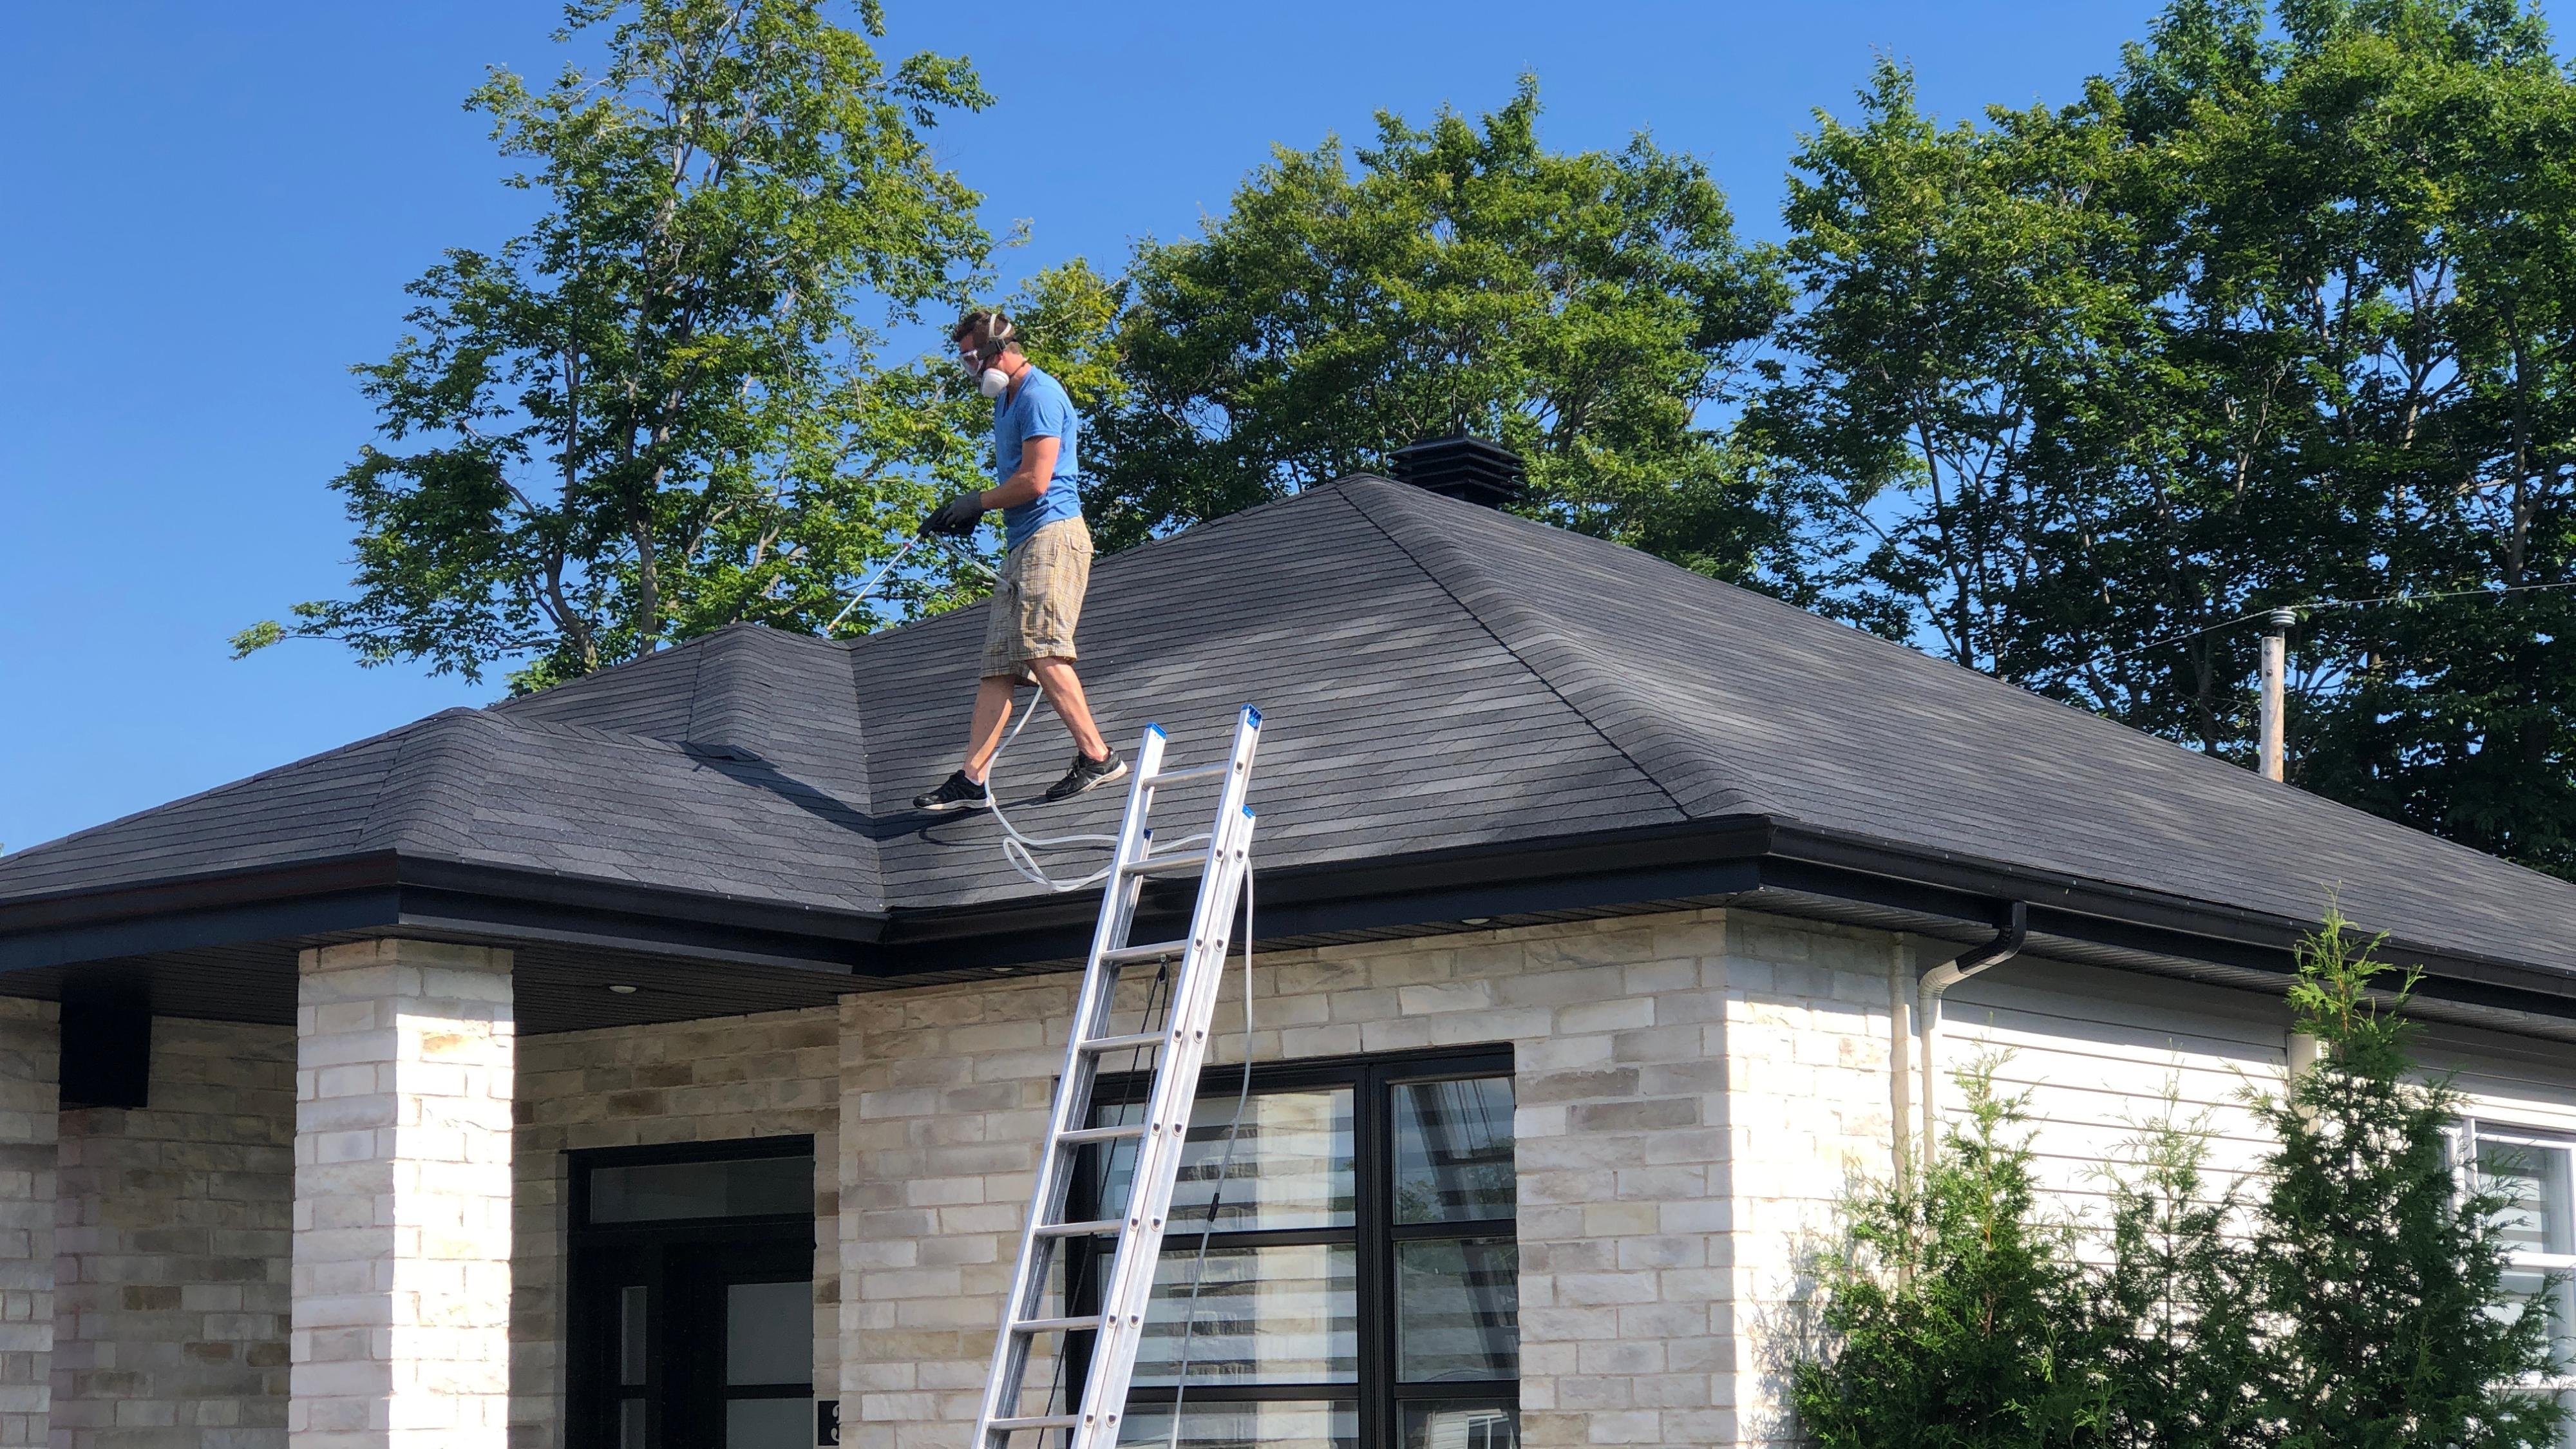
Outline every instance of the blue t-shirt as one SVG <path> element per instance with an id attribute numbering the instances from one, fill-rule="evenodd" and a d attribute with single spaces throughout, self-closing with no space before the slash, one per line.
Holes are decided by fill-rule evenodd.
<path id="1" fill-rule="evenodd" d="M 1004 510 L 1006 548 L 1017 548 L 1045 524 L 1081 516 L 1078 446 L 1080 419 L 1061 384 L 1031 364 L 1022 374 L 1015 390 L 994 403 L 994 441 L 998 478 L 1005 481 L 1020 468 L 1025 440 L 1034 437 L 1055 437 L 1061 441 L 1047 490 L 1034 500 Z"/>

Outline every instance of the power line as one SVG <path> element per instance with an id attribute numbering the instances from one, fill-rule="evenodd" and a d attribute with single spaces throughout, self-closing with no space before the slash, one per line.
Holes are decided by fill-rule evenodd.
<path id="1" fill-rule="evenodd" d="M 2165 637 L 2109 654 L 2095 656 L 2091 663 L 2103 664 L 2267 617 L 2278 609 L 2308 612 L 2365 607 L 2393 603 L 2408 603 L 2481 596 L 2498 598 L 2515 593 L 2576 588 L 2576 580 L 2553 583 L 2426 593 L 2403 593 L 2356 600 L 2313 600 L 2283 605 L 2271 605 L 2225 621 Z"/>

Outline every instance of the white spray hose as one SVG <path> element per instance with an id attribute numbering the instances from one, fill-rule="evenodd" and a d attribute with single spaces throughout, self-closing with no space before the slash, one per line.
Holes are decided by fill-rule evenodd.
<path id="1" fill-rule="evenodd" d="M 1114 850 L 1119 838 L 1113 834 L 1081 833 L 1050 837 L 1030 837 L 1017 829 L 1002 810 L 990 782 L 1008 748 L 1038 711 L 1034 700 L 997 748 L 987 768 L 988 811 L 1003 830 L 1002 853 L 1017 872 L 1033 883 L 1062 894 L 1105 882 L 1114 867 L 1106 866 L 1078 879 L 1060 879 L 1050 876 L 1037 861 L 1035 852 L 1043 850 L 1086 849 Z M 1210 840 L 1205 832 L 1183 837 L 1163 847 L 1165 851 L 1178 851 Z"/>

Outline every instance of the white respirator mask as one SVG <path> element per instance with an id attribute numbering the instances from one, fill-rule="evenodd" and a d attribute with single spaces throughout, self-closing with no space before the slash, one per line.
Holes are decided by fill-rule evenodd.
<path id="1" fill-rule="evenodd" d="M 1016 330 L 1008 320 L 997 313 L 972 312 L 960 325 L 954 340 L 959 348 L 959 364 L 963 372 L 975 381 L 982 397 L 999 400 L 1011 386 L 1011 373 L 998 366 L 1016 335 Z M 976 340 L 969 343 L 970 333 Z"/>

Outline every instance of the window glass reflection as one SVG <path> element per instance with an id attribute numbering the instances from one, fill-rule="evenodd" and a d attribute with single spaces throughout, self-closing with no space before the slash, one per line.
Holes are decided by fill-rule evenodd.
<path id="1" fill-rule="evenodd" d="M 1271 1401 L 1228 1403 L 1187 1403 L 1182 1407 L 1179 1444 L 1189 1449 L 1357 1449 L 1358 1417 L 1354 1402 Z M 1121 1445 L 1161 1445 L 1172 1441 L 1172 1413 L 1170 1405 L 1132 1403 L 1118 1439 Z"/>
<path id="2" fill-rule="evenodd" d="M 1403 1224 L 1510 1218 L 1514 1210 L 1513 1088 L 1509 1078 L 1492 1078 L 1396 1084 L 1392 1089 L 1395 1144 L 1395 1221 Z"/>
<path id="3" fill-rule="evenodd" d="M 643 1285 L 630 1285 L 619 1289 L 619 1381 L 622 1386 L 640 1386 L 646 1383 L 648 1359 L 648 1288 Z"/>
<path id="4" fill-rule="evenodd" d="M 1210 1249 L 1199 1275 L 1194 1330 L 1186 1345 L 1190 1384 L 1347 1383 L 1357 1378 L 1356 1252 L 1346 1244 L 1288 1244 Z M 1144 1386 L 1178 1383 L 1197 1247 L 1195 1240 L 1184 1246 L 1167 1243 L 1158 1271 L 1133 1382 Z"/>
<path id="5" fill-rule="evenodd" d="M 800 1398 L 732 1400 L 726 1404 L 724 1449 L 809 1449 L 814 1437 L 812 1400 Z"/>
<path id="6" fill-rule="evenodd" d="M 811 1155 L 708 1162 L 661 1163 L 591 1168 L 589 1223 L 606 1224 L 812 1212 L 815 1168 Z"/>
<path id="7" fill-rule="evenodd" d="M 1505 1403 L 1466 1401 L 1416 1401 L 1399 1405 L 1399 1441 L 1403 1449 L 1517 1449 L 1517 1416 L 1514 1407 Z"/>
<path id="8" fill-rule="evenodd" d="M 1245 1103 L 1231 1162 L 1227 1162 L 1227 1127 L 1235 1120 L 1236 1096 L 1217 1092 L 1195 1102 L 1168 1221 L 1173 1235 L 1206 1227 L 1221 1166 L 1227 1174 L 1215 1225 L 1216 1231 L 1285 1230 L 1344 1226 L 1354 1221 L 1352 1092 L 1347 1088 L 1258 1093 Z M 1099 1200 L 1104 1217 L 1123 1208 L 1130 1190 L 1135 1143 L 1115 1144 L 1103 1173 Z M 1093 1114 L 1098 1125 L 1118 1125 L 1142 1120 L 1141 1103 L 1098 1107 Z"/>
<path id="9" fill-rule="evenodd" d="M 2571 1253 L 2569 1213 L 2569 1151 L 2567 1147 L 2482 1139 L 2477 1146 L 2482 1189 L 2506 1200 L 2495 1216 L 2507 1252 L 2539 1254 Z"/>
<path id="10" fill-rule="evenodd" d="M 813 1291 L 809 1281 L 762 1283 L 737 1283 L 728 1286 L 726 1350 L 726 1384 L 735 1386 L 811 1383 L 813 1352 Z"/>
<path id="11" fill-rule="evenodd" d="M 1518 1377 L 1517 1252 L 1515 1241 L 1506 1237 L 1407 1241 L 1396 1245 L 1398 1378 L 1405 1382 L 1512 1379 Z"/>

